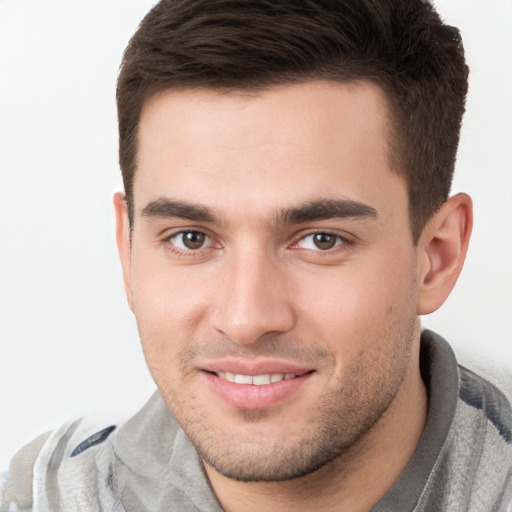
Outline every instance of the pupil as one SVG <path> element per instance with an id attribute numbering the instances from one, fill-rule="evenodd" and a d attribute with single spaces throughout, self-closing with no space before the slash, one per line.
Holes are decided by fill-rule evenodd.
<path id="1" fill-rule="evenodd" d="M 320 249 L 326 250 L 331 248 L 335 246 L 336 241 L 336 237 L 332 235 L 324 233 L 319 233 L 314 235 L 314 242 L 316 246 Z"/>
<path id="2" fill-rule="evenodd" d="M 186 247 L 190 249 L 197 249 L 201 247 L 204 243 L 205 236 L 204 233 L 198 232 L 187 232 L 183 238 L 183 242 Z"/>

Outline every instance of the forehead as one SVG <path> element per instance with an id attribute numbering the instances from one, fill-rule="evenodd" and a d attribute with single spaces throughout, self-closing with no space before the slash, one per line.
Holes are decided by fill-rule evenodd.
<path id="1" fill-rule="evenodd" d="M 204 204 L 211 208 L 235 206 L 250 210 L 255 214 L 272 205 L 286 207 L 308 199 L 333 195 L 371 204 L 383 193 L 405 195 L 405 185 L 391 169 L 388 154 L 388 120 L 385 97 L 381 89 L 370 83 L 338 83 L 320 81 L 271 88 L 257 94 L 227 93 L 204 89 L 166 92 L 151 99 L 145 106 L 140 119 L 137 171 L 134 182 L 134 208 L 140 211 L 148 201 L 167 195 Z"/>

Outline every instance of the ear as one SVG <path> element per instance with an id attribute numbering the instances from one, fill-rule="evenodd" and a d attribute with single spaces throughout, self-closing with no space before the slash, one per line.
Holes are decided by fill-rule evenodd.
<path id="1" fill-rule="evenodd" d="M 122 267 L 126 295 L 130 308 L 133 309 L 132 304 L 131 281 L 131 247 L 130 226 L 126 201 L 124 193 L 118 192 L 114 194 L 113 200 L 116 218 L 116 235 L 117 245 Z"/>
<path id="2" fill-rule="evenodd" d="M 471 198 L 465 194 L 457 194 L 446 201 L 425 227 L 418 242 L 419 260 L 419 279 L 418 314 L 423 315 L 431 313 L 438 309 L 444 302 L 451 292 L 462 269 L 469 243 L 473 223 L 472 206 Z"/>

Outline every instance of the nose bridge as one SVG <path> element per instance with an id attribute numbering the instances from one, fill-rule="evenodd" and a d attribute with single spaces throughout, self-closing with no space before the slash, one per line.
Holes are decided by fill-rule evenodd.
<path id="1" fill-rule="evenodd" d="M 284 270 L 280 269 L 279 262 L 263 247 L 257 247 L 246 245 L 235 250 L 227 257 L 220 279 L 219 294 L 214 313 L 214 327 L 233 341 L 246 344 L 257 342 L 264 334 L 285 332 L 294 325 L 294 315 L 292 306 L 287 296 L 285 284 Z"/>

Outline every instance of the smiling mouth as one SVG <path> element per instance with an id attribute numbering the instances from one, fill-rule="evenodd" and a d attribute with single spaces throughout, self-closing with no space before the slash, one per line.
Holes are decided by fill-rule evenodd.
<path id="1" fill-rule="evenodd" d="M 266 409 L 275 407 L 291 399 L 309 380 L 316 371 L 287 367 L 292 365 L 284 365 L 280 373 L 277 368 L 260 368 L 253 371 L 241 368 L 237 371 L 244 371 L 248 373 L 237 373 L 227 370 L 228 363 L 222 370 L 218 368 L 202 371 L 207 384 L 213 392 L 230 406 L 239 409 Z M 236 370 L 236 368 L 229 368 L 229 370 Z M 266 369 L 270 373 L 263 373 Z"/>
<path id="2" fill-rule="evenodd" d="M 301 375 L 292 373 L 281 374 L 283 373 L 276 373 L 256 375 L 253 376 L 249 375 L 237 374 L 230 372 L 219 371 L 215 373 L 218 377 L 229 382 L 244 385 L 255 385 L 257 386 L 266 385 L 279 382 L 285 380 L 291 380 Z"/>

